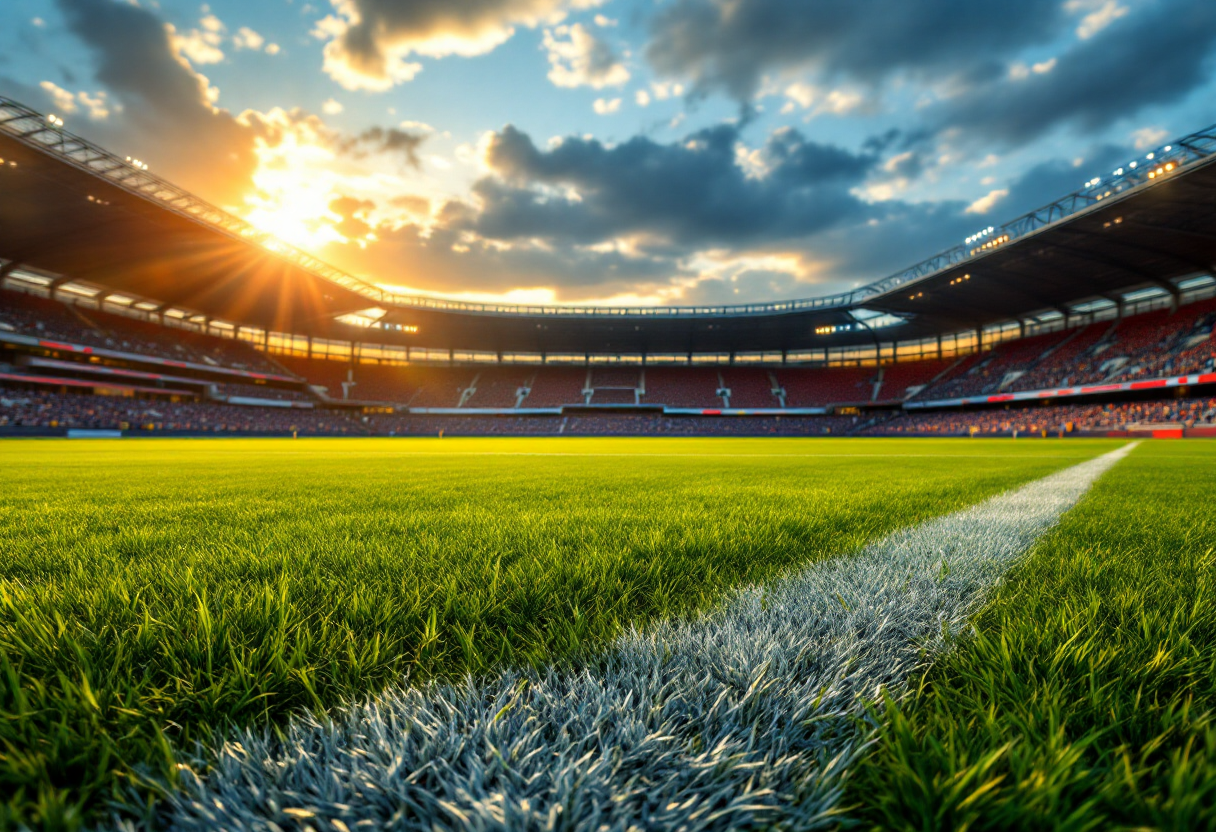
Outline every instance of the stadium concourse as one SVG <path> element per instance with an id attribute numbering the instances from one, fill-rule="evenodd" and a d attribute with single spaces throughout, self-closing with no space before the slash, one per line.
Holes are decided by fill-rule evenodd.
<path id="1" fill-rule="evenodd" d="M 1146 435 L 1216 434 L 1216 397 L 1199 395 L 1211 386 L 1216 352 L 1216 298 L 1202 297 L 1191 302 L 1106 321 L 1086 321 L 951 357 L 842 367 L 499 366 L 355 362 L 267 352 L 237 338 L 195 331 L 189 322 L 161 322 L 130 309 L 105 309 L 83 297 L 42 297 L 29 287 L 0 292 L 0 435 L 55 435 L 114 430 L 128 435 L 489 436 L 604 435 L 708 436 L 991 435 L 1052 436 L 1147 431 Z"/>

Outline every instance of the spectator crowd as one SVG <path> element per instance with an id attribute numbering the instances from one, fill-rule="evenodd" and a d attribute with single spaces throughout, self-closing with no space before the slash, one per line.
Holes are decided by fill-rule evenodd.
<path id="1" fill-rule="evenodd" d="M 157 399 L 20 390 L 0 387 L 0 428 L 27 427 L 52 428 L 119 429 L 176 432 L 289 434 L 295 432 L 304 435 L 366 435 L 367 431 L 360 423 L 336 411 L 224 405 L 212 403 L 179 402 Z"/>
<path id="2" fill-rule="evenodd" d="M 1187 427 L 1216 425 L 1216 398 L 1193 398 L 1164 401 L 1073 405 L 1055 405 L 1004 410 L 907 412 L 887 422 L 869 427 L 861 432 L 866 435 L 906 435 L 929 434 L 952 435 L 987 434 L 992 435 L 1058 433 L 1062 432 L 1120 430 L 1137 425 L 1176 425 Z"/>

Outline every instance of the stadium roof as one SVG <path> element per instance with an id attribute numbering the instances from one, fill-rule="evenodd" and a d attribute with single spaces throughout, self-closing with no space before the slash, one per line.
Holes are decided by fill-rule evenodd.
<path id="1" fill-rule="evenodd" d="M 137 161 L 120 158 L 62 129 L 62 125 L 9 99 L 0 98 L 0 260 L 0 275 L 22 265 L 122 294 L 261 329 L 335 339 L 404 344 L 432 348 L 506 352 L 652 354 L 806 350 L 918 339 L 1056 312 L 1066 314 L 1076 304 L 1103 298 L 1117 302 L 1123 293 L 1152 286 L 1177 294 L 1178 279 L 1214 271 L 1216 255 L 1216 126 L 1186 136 L 1043 208 L 981 232 L 964 243 L 891 276 L 848 293 L 802 300 L 720 307 L 592 307 L 488 305 L 390 293 L 336 269 L 147 172 Z M 357 327 L 334 318 L 373 307 L 386 310 L 378 328 Z"/>

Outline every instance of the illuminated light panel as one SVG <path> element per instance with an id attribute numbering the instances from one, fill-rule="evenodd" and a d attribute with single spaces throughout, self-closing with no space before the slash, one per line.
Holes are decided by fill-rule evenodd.
<path id="1" fill-rule="evenodd" d="M 972 255 L 996 248 L 1010 241 L 1010 236 L 1005 234 L 987 241 L 981 245 L 970 250 L 970 254 Z"/>

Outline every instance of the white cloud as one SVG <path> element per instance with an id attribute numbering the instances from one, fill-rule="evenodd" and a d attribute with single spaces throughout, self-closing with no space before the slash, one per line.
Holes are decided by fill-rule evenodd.
<path id="1" fill-rule="evenodd" d="M 323 103 L 321 108 L 323 113 L 327 115 L 336 115 L 341 113 L 345 110 L 343 104 L 332 97 Z"/>
<path id="2" fill-rule="evenodd" d="M 601 14 L 597 14 L 594 18 L 596 25 L 602 28 L 614 27 L 618 25 L 618 21 L 607 17 Z"/>
<path id="3" fill-rule="evenodd" d="M 1056 67 L 1057 59 L 1053 57 L 1047 60 L 1029 66 L 1023 63 L 1016 63 L 1010 66 L 1009 74 L 1010 80 L 1024 80 L 1028 78 L 1033 74 L 1046 74 Z"/>
<path id="4" fill-rule="evenodd" d="M 665 100 L 669 98 L 682 96 L 684 93 L 684 88 L 682 84 L 671 82 L 655 82 L 651 84 L 651 91 L 655 100 Z"/>
<path id="5" fill-rule="evenodd" d="M 31 19 L 31 24 L 36 27 L 41 28 L 45 27 L 45 21 L 39 17 L 35 17 Z"/>
<path id="6" fill-rule="evenodd" d="M 233 38 L 233 43 L 237 49 L 260 50 L 265 43 L 265 39 L 262 35 L 248 27 L 243 26 L 238 29 L 236 34 Z"/>
<path id="7" fill-rule="evenodd" d="M 57 111 L 63 114 L 75 114 L 82 105 L 87 112 L 89 117 L 94 120 L 104 120 L 111 114 L 105 91 L 99 91 L 93 95 L 83 91 L 75 94 L 49 81 L 43 81 L 39 85 L 50 97 Z"/>
<path id="8" fill-rule="evenodd" d="M 399 127 L 403 129 L 427 133 L 433 133 L 436 129 L 429 124 L 424 122 L 412 120 L 406 120 L 399 123 Z"/>
<path id="9" fill-rule="evenodd" d="M 818 92 L 813 86 L 799 81 L 788 86 L 785 91 L 785 95 L 791 102 L 800 106 L 804 109 L 809 109 L 818 97 Z"/>
<path id="10" fill-rule="evenodd" d="M 986 214 L 1001 200 L 1006 197 L 1009 193 L 1007 189 L 998 189 L 990 191 L 987 195 L 974 201 L 964 212 L 968 214 Z"/>
<path id="11" fill-rule="evenodd" d="M 901 166 L 913 159 L 915 155 L 914 151 L 904 151 L 906 152 L 894 155 L 883 164 L 882 169 L 889 173 L 894 173 L 900 170 Z"/>
<path id="12" fill-rule="evenodd" d="M 1066 11 L 1075 14 L 1084 14 L 1076 31 L 1077 36 L 1083 40 L 1090 38 L 1104 29 L 1116 20 L 1128 14 L 1129 9 L 1119 4 L 1118 0 L 1069 0 L 1065 5 Z"/>
<path id="13" fill-rule="evenodd" d="M 1155 148 L 1161 145 L 1170 137 L 1166 130 L 1156 127 L 1144 127 L 1133 132 L 1131 136 L 1133 140 L 1135 149 L 1140 150 L 1146 150 Z"/>
<path id="14" fill-rule="evenodd" d="M 331 15 L 317 22 L 312 34 L 320 40 L 329 40 L 324 49 L 323 70 L 335 81 L 348 90 L 386 91 L 396 85 L 410 81 L 423 69 L 420 63 L 406 61 L 404 56 L 411 50 L 395 49 L 380 56 L 379 65 L 374 71 L 363 67 L 342 46 L 342 38 L 357 17 L 345 20 Z"/>
<path id="15" fill-rule="evenodd" d="M 264 52 L 269 55 L 273 56 L 279 54 L 281 47 L 276 43 L 270 43 L 266 45 Z"/>
<path id="16" fill-rule="evenodd" d="M 635 101 L 639 107 L 647 107 L 651 102 L 651 95 L 645 90 L 638 90 L 635 94 Z"/>
<path id="17" fill-rule="evenodd" d="M 204 6 L 205 15 L 199 21 L 200 28 L 195 28 L 184 34 L 178 34 L 171 24 L 166 24 L 167 31 L 176 48 L 193 64 L 200 65 L 220 63 L 225 57 L 221 48 L 225 29 L 224 24 Z"/>
<path id="18" fill-rule="evenodd" d="M 630 72 L 606 43 L 598 38 L 581 24 L 563 25 L 544 32 L 542 48 L 546 50 L 551 68 L 547 77 L 557 86 L 567 88 L 585 86 L 597 89 L 612 86 L 621 86 L 629 80 Z"/>
<path id="19" fill-rule="evenodd" d="M 90 118 L 96 120 L 105 120 L 110 114 L 110 110 L 106 98 L 106 93 L 103 91 L 98 91 L 94 96 L 82 91 L 77 94 L 77 98 L 82 105 L 87 109 Z"/>
<path id="20" fill-rule="evenodd" d="M 62 88 L 50 81 L 44 81 L 39 85 L 50 97 L 57 109 L 66 114 L 70 114 L 76 112 L 77 108 L 74 95 L 67 90 Z"/>
<path id="21" fill-rule="evenodd" d="M 801 82 L 796 82 L 786 87 L 784 94 L 787 100 L 780 112 L 787 115 L 799 107 L 808 111 L 806 118 L 810 119 L 822 115 L 847 115 L 863 109 L 867 104 L 867 98 L 859 91 L 838 89 L 824 91 L 812 85 Z"/>
<path id="22" fill-rule="evenodd" d="M 608 99 L 600 98 L 593 103 L 593 108 L 596 113 L 600 115 L 606 115 L 615 113 L 619 111 L 622 100 L 621 98 Z"/>
<path id="23" fill-rule="evenodd" d="M 827 96 L 825 101 L 813 111 L 815 115 L 825 113 L 835 115 L 846 115 L 862 109 L 866 102 L 865 98 L 860 92 L 844 90 L 832 90 Z"/>

